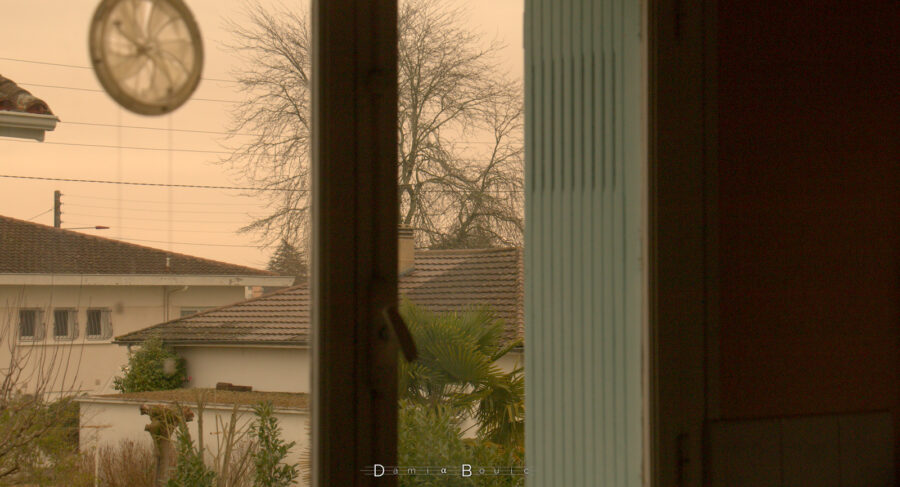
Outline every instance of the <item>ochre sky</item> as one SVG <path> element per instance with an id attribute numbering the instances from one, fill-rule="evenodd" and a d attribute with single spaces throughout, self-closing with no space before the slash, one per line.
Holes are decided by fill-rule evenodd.
<path id="1" fill-rule="evenodd" d="M 55 131 L 47 133 L 44 144 L 0 137 L 0 174 L 45 177 L 234 186 L 248 184 L 216 161 L 225 155 L 222 144 L 231 100 L 240 99 L 233 83 L 217 81 L 230 79 L 234 58 L 221 44 L 229 35 L 223 28 L 224 18 L 241 19 L 242 0 L 185 0 L 198 22 L 204 38 L 205 56 L 204 79 L 191 100 L 169 117 L 141 117 L 119 108 L 102 90 L 89 66 L 87 35 L 90 21 L 99 0 L 33 0 L 4 4 L 5 21 L 0 33 L 0 72 L 47 102 L 61 121 Z M 198 189 L 175 189 L 65 182 L 34 181 L 0 178 L 0 214 L 51 225 L 53 190 L 63 192 L 63 227 L 106 225 L 112 229 L 85 232 L 151 246 L 256 267 L 264 267 L 272 250 L 257 248 L 254 234 L 235 234 L 235 230 L 265 212 L 262 200 L 233 191 Z M 484 35 L 484 39 L 504 42 L 503 61 L 511 75 L 521 79 L 523 66 L 522 38 L 523 0 L 443 0 L 469 15 L 464 24 Z M 76 66 L 72 67 L 15 61 L 11 59 Z M 281 2 L 303 8 L 299 2 Z"/>

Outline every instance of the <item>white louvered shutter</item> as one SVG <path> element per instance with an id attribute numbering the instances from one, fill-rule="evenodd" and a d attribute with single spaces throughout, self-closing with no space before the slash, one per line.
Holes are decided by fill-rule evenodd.
<path id="1" fill-rule="evenodd" d="M 111 338 L 113 334 L 112 327 L 110 310 L 101 310 L 101 322 L 102 338 L 107 339 Z"/>
<path id="2" fill-rule="evenodd" d="M 77 310 L 69 310 L 67 313 L 67 323 L 68 327 L 67 334 L 67 338 L 73 340 L 77 338 L 79 333 L 78 314 Z"/>
<path id="3" fill-rule="evenodd" d="M 43 310 L 36 310 L 35 322 L 34 329 L 34 340 L 39 341 L 45 338 L 46 325 L 44 321 L 44 314 Z"/>

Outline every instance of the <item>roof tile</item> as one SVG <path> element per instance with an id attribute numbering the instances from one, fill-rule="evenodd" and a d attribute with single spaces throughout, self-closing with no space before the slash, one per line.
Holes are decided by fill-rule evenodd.
<path id="1" fill-rule="evenodd" d="M 157 249 L 106 238 L 98 237 L 6 217 L 0 215 L 0 273 L 51 274 L 108 274 L 159 275 L 164 274 L 195 275 L 275 275 L 267 271 Z"/>
<path id="2" fill-rule="evenodd" d="M 416 304 L 434 312 L 459 312 L 470 306 L 487 305 L 506 325 L 506 338 L 511 340 L 524 337 L 522 249 L 437 250 L 416 251 L 414 270 L 400 276 L 398 288 L 400 295 Z M 308 344 L 310 325 L 310 297 L 308 285 L 302 284 L 259 297 L 173 320 L 118 337 L 116 341 L 120 343 L 138 343 L 152 336 L 159 336 L 171 344 L 207 343 Z"/>
<path id="3" fill-rule="evenodd" d="M 13 81 L 0 75 L 0 110 L 23 112 L 38 114 L 52 115 L 52 112 L 47 104 L 42 100 L 34 96 L 26 90 L 21 88 Z"/>

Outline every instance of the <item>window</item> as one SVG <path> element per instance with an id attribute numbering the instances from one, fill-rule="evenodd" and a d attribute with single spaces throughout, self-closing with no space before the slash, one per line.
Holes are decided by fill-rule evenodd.
<path id="1" fill-rule="evenodd" d="M 54 309 L 54 323 L 53 327 L 54 335 L 55 340 L 71 340 L 76 338 L 78 333 L 77 316 L 77 311 L 73 309 Z"/>
<path id="2" fill-rule="evenodd" d="M 109 339 L 112 335 L 112 329 L 110 317 L 110 310 L 106 309 L 87 309 L 86 336 L 89 339 Z"/>
<path id="3" fill-rule="evenodd" d="M 19 312 L 19 340 L 39 340 L 43 338 L 43 325 L 41 321 L 41 310 L 37 309 L 21 309 Z"/>
<path id="4" fill-rule="evenodd" d="M 205 307 L 182 307 L 180 310 L 180 317 L 185 317 L 211 309 L 214 307 L 207 306 Z"/>

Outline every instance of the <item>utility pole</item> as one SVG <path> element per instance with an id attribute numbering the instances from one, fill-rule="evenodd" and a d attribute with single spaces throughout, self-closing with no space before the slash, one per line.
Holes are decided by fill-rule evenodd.
<path id="1" fill-rule="evenodd" d="M 54 204 L 53 208 L 54 212 L 54 228 L 61 228 L 61 205 L 62 207 L 61 199 L 62 193 L 58 190 L 54 190 Z"/>

